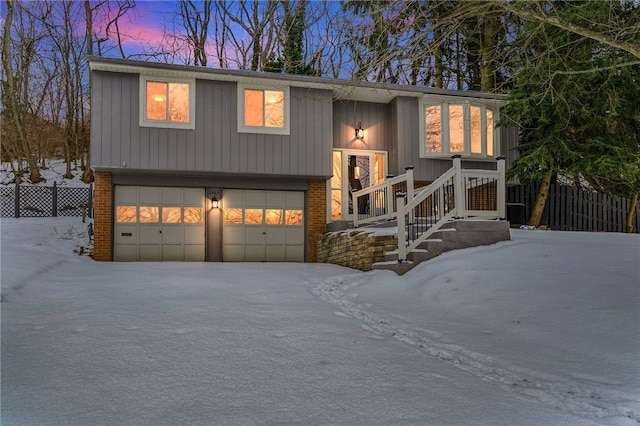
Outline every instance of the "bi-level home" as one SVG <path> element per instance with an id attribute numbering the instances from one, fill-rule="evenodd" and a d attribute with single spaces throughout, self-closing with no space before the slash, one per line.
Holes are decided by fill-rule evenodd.
<path id="1" fill-rule="evenodd" d="M 94 219 L 94 258 L 98 260 L 135 261 L 168 260 L 203 261 L 317 261 L 317 238 L 334 224 L 352 220 L 354 209 L 362 211 L 368 206 L 354 205 L 355 192 L 383 182 L 388 176 L 403 174 L 406 166 L 413 166 L 413 179 L 420 184 L 430 183 L 451 168 L 453 154 L 461 154 L 463 167 L 495 170 L 496 156 L 507 156 L 507 168 L 518 136 L 513 130 L 496 127 L 505 98 L 484 93 L 319 78 L 248 71 L 172 65 L 90 56 L 91 82 L 91 164 L 95 178 Z"/>

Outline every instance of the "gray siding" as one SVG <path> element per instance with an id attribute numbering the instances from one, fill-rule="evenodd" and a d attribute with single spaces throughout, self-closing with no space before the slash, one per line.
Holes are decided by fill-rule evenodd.
<path id="1" fill-rule="evenodd" d="M 386 126 L 388 113 L 386 104 L 350 101 L 336 101 L 333 105 L 333 148 L 368 150 L 386 150 L 387 134 Z M 365 133 L 363 141 L 355 139 L 355 129 L 359 121 Z"/>
<path id="2" fill-rule="evenodd" d="M 430 159 L 420 158 L 419 111 L 419 100 L 415 98 L 403 97 L 398 97 L 391 102 L 389 106 L 390 120 L 396 123 L 390 126 L 395 133 L 390 136 L 390 140 L 397 140 L 397 148 L 389 148 L 389 172 L 395 175 L 403 173 L 406 166 L 414 166 L 414 180 L 430 182 L 436 179 L 452 167 L 452 161 L 444 159 Z M 517 143 L 517 131 L 512 128 L 499 128 L 501 137 L 500 154 L 507 157 L 506 164 L 507 170 L 515 157 L 514 148 Z M 495 169 L 495 163 L 491 161 L 467 161 L 463 161 L 463 168 L 490 169 Z"/>
<path id="3" fill-rule="evenodd" d="M 237 91 L 235 83 L 209 80 L 196 80 L 196 121 L 194 130 L 139 127 L 139 76 L 135 74 L 105 73 L 94 70 L 92 86 L 92 166 L 102 168 L 122 168 L 142 170 L 186 171 L 190 172 L 284 176 L 329 177 L 332 171 L 332 126 L 324 124 L 333 122 L 332 98 L 330 91 L 291 87 L 290 135 L 270 135 L 237 133 Z"/>

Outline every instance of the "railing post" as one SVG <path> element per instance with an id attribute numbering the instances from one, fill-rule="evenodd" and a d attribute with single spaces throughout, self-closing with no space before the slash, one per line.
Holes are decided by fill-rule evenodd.
<path id="1" fill-rule="evenodd" d="M 407 199 L 406 204 L 410 203 L 414 197 L 414 178 L 413 174 L 414 166 L 407 166 L 405 168 L 407 179 L 407 190 L 406 195 L 407 193 Z M 414 224 L 414 217 L 413 210 L 409 210 L 409 224 Z"/>
<path id="2" fill-rule="evenodd" d="M 466 211 L 466 197 L 465 190 L 466 190 L 461 170 L 462 170 L 461 163 L 461 154 L 457 154 L 452 157 L 453 161 L 453 165 L 455 169 L 454 181 L 455 201 L 455 207 L 457 210 L 457 216 L 464 219 Z"/>
<path id="3" fill-rule="evenodd" d="M 15 197 L 14 214 L 15 218 L 19 218 L 20 216 L 20 186 L 16 181 L 15 188 Z"/>
<path id="4" fill-rule="evenodd" d="M 386 176 L 386 183 L 385 194 L 387 206 L 386 210 L 388 215 L 388 220 L 392 220 L 394 211 L 394 201 L 393 186 L 389 183 L 389 179 L 395 177 L 391 174 Z"/>
<path id="5" fill-rule="evenodd" d="M 505 220 L 506 216 L 505 212 L 506 206 L 506 182 L 505 171 L 506 167 L 505 162 L 505 156 L 497 157 L 497 169 L 499 173 L 499 177 L 497 185 L 497 206 L 498 218 L 501 220 Z"/>
<path id="6" fill-rule="evenodd" d="M 405 221 L 405 204 L 404 199 L 406 195 L 400 191 L 396 191 L 397 215 L 397 226 L 398 230 L 397 234 L 398 246 L 398 263 L 406 262 L 407 257 L 406 248 Z"/>
<path id="7" fill-rule="evenodd" d="M 357 191 L 352 191 L 352 204 L 353 218 L 354 228 L 357 228 L 358 224 L 358 208 Z"/>

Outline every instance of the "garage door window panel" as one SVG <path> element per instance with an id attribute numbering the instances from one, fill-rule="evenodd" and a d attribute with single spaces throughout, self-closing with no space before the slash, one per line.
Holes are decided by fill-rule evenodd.
<path id="1" fill-rule="evenodd" d="M 265 212 L 265 223 L 268 225 L 282 225 L 283 223 L 283 210 L 279 209 L 266 209 Z"/>
<path id="2" fill-rule="evenodd" d="M 179 224 L 182 222 L 181 217 L 182 209 L 179 207 L 162 207 L 162 223 L 169 224 Z"/>
<path id="3" fill-rule="evenodd" d="M 259 225 L 263 224 L 263 209 L 254 209 L 248 208 L 250 209 L 245 209 L 245 218 L 244 223 L 246 224 L 255 225 Z"/>
<path id="4" fill-rule="evenodd" d="M 116 211 L 116 223 L 137 223 L 137 206 L 117 206 Z"/>
<path id="5" fill-rule="evenodd" d="M 286 225 L 291 226 L 301 226 L 303 223 L 303 215 L 302 210 L 287 210 L 286 213 Z"/>
<path id="6" fill-rule="evenodd" d="M 202 208 L 196 207 L 184 207 L 184 224 L 203 224 L 203 212 Z"/>
<path id="7" fill-rule="evenodd" d="M 239 225 L 243 223 L 243 208 L 224 208 L 224 224 L 232 225 L 237 224 Z"/>
<path id="8" fill-rule="evenodd" d="M 140 223 L 159 223 L 159 208 L 154 206 L 140 206 Z"/>

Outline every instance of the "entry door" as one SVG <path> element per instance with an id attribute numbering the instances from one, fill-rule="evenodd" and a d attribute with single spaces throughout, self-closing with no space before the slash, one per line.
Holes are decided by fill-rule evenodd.
<path id="1" fill-rule="evenodd" d="M 304 243 L 305 239 L 303 214 L 304 210 L 304 193 L 300 191 L 226 190 L 223 196 L 223 261 L 248 261 L 252 262 L 273 261 L 287 261 L 300 262 L 304 261 Z"/>
<path id="2" fill-rule="evenodd" d="M 114 256 L 115 260 L 132 261 L 138 260 L 143 261 L 180 261 L 184 260 L 203 261 L 205 252 L 204 201 L 204 189 L 116 186 L 115 191 Z"/>
<path id="3" fill-rule="evenodd" d="M 386 152 L 346 150 L 336 150 L 333 157 L 334 163 L 334 172 L 331 181 L 331 220 L 351 220 L 353 215 L 353 193 L 357 191 L 383 182 L 386 176 Z M 358 208 L 359 212 L 366 213 L 369 207 L 366 200 L 362 199 Z"/>

